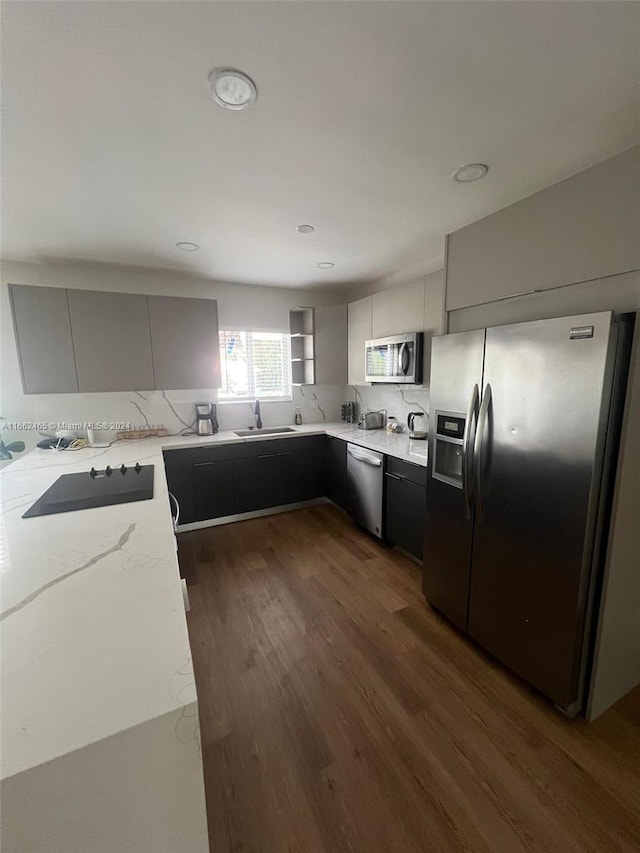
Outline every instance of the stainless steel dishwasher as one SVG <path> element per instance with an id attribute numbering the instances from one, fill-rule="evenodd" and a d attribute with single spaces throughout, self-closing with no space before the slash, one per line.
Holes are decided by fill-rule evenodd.
<path id="1" fill-rule="evenodd" d="M 383 477 L 383 454 L 363 448 L 351 443 L 347 443 L 347 470 L 352 500 L 352 509 L 351 514 L 354 520 L 378 537 L 382 538 Z"/>

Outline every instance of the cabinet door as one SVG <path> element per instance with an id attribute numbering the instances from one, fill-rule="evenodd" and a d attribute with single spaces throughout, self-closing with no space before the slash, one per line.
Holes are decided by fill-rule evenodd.
<path id="1" fill-rule="evenodd" d="M 409 480 L 387 471 L 386 478 L 386 516 L 385 537 L 391 543 L 400 547 L 421 561 L 423 557 L 423 544 L 425 509 L 425 488 Z"/>
<path id="2" fill-rule="evenodd" d="M 67 294 L 66 289 L 13 285 L 9 285 L 17 347 L 22 377 L 23 389 L 26 394 L 41 393 L 77 392 L 78 388 L 73 349 Z"/>
<path id="3" fill-rule="evenodd" d="M 68 296 L 78 381 L 78 390 L 82 392 L 144 390 L 154 389 L 154 383 L 147 297 L 142 295 L 69 289 Z"/>
<path id="4" fill-rule="evenodd" d="M 410 332 L 422 331 L 424 312 L 425 290 L 424 277 L 414 282 L 396 287 L 374 294 L 372 298 L 372 337 L 377 338 Z"/>
<path id="5" fill-rule="evenodd" d="M 350 507 L 349 496 L 350 487 L 347 475 L 347 458 L 346 454 L 347 442 L 333 437 L 328 437 L 325 445 L 326 453 L 326 494 L 329 499 L 348 512 Z"/>
<path id="6" fill-rule="evenodd" d="M 235 514 L 235 504 L 233 462 L 229 458 L 215 461 L 194 464 L 195 506 L 195 520 L 200 521 Z"/>
<path id="7" fill-rule="evenodd" d="M 310 450 L 285 451 L 277 454 L 277 461 L 280 490 L 278 500 L 279 504 L 286 504 L 309 500 L 317 496 L 316 489 L 315 467 L 313 453 L 310 447 Z"/>
<path id="8" fill-rule="evenodd" d="M 195 502 L 193 454 L 191 450 L 170 450 L 163 453 L 168 489 L 176 498 L 180 506 L 180 524 L 187 524 L 196 520 Z"/>
<path id="9" fill-rule="evenodd" d="M 156 388 L 160 390 L 175 389 L 210 389 L 221 386 L 217 304 L 215 300 L 180 297 L 149 296 L 150 325 Z"/>
<path id="10" fill-rule="evenodd" d="M 365 385 L 365 342 L 373 337 L 372 332 L 372 296 L 348 304 L 348 384 L 355 385 Z"/>
<path id="11" fill-rule="evenodd" d="M 280 492 L 277 455 L 273 453 L 243 458 L 235 459 L 233 465 L 236 505 L 236 513 L 242 513 L 277 506 L 280 502 Z"/>
<path id="12" fill-rule="evenodd" d="M 346 385 L 347 381 L 348 335 L 347 305 L 335 305 L 333 306 L 316 306 L 315 311 L 315 348 L 316 384 Z"/>
<path id="13" fill-rule="evenodd" d="M 619 155 L 564 180 L 461 229 L 447 236 L 447 263 L 446 310 L 451 311 L 518 295 L 607 277 L 639 268 L 638 237 L 640 230 L 640 206 L 638 202 L 638 184 L 640 173 L 640 146 L 635 146 Z"/>

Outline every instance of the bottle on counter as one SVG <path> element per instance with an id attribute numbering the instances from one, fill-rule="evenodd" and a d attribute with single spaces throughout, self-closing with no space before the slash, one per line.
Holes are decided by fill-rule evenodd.
<path id="1" fill-rule="evenodd" d="M 295 416 L 294 420 L 296 425 L 301 425 L 302 423 L 302 417 L 301 413 L 300 408 L 299 406 L 296 406 L 295 412 Z"/>

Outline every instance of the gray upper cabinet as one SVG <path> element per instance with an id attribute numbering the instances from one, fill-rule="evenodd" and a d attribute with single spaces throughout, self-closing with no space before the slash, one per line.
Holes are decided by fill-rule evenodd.
<path id="1" fill-rule="evenodd" d="M 413 282 L 397 286 L 374 294 L 372 306 L 372 337 L 377 338 L 422 330 L 425 296 L 424 277 Z"/>
<path id="2" fill-rule="evenodd" d="M 316 364 L 316 384 L 324 384 L 345 385 L 347 381 L 347 360 L 348 356 L 347 341 L 347 305 L 333 305 L 329 306 L 315 306 L 315 342 Z"/>
<path id="3" fill-rule="evenodd" d="M 207 389 L 221 386 L 217 303 L 215 300 L 160 296 L 150 296 L 148 300 L 156 388 L 164 390 L 171 389 Z"/>
<path id="4" fill-rule="evenodd" d="M 640 203 L 640 145 L 539 192 L 449 235 L 447 239 L 446 310 L 450 311 L 514 296 L 611 276 L 640 268 Z"/>
<path id="5" fill-rule="evenodd" d="M 79 290 L 68 290 L 68 295 L 78 380 L 78 390 L 82 392 L 101 391 L 150 390 L 154 388 L 154 382 L 147 296 L 133 294 Z"/>
<path id="6" fill-rule="evenodd" d="M 369 296 L 348 304 L 348 385 L 365 385 L 365 342 L 372 338 L 372 297 Z"/>
<path id="7" fill-rule="evenodd" d="M 61 288 L 9 285 L 17 347 L 24 392 L 28 394 L 34 393 L 78 392 L 78 387 L 66 290 Z"/>

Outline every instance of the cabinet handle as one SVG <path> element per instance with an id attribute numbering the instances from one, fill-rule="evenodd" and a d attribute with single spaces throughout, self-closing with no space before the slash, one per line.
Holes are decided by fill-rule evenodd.
<path id="1" fill-rule="evenodd" d="M 386 472 L 386 476 L 399 481 L 403 480 L 404 479 L 399 476 L 398 476 L 389 472 Z"/>
<path id="2" fill-rule="evenodd" d="M 189 597 L 186 580 L 181 577 L 181 586 L 183 601 L 185 612 L 190 611 L 190 602 Z"/>
<path id="3" fill-rule="evenodd" d="M 259 459 L 272 458 L 273 458 L 277 455 L 275 454 L 271 453 L 273 454 L 265 454 L 259 455 L 253 458 Z"/>

